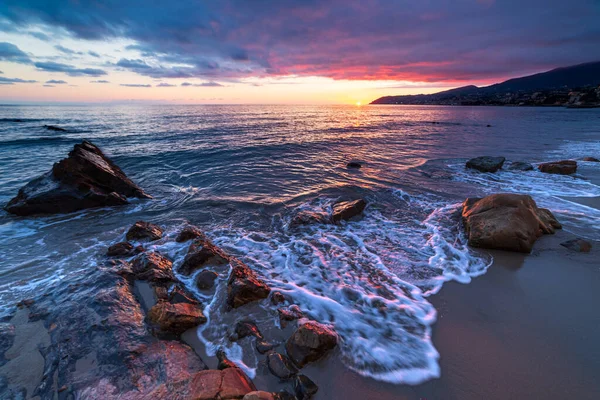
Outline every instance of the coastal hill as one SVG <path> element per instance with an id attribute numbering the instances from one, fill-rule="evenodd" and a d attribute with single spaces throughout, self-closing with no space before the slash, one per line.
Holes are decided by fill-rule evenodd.
<path id="1" fill-rule="evenodd" d="M 559 68 L 545 72 L 523 77 L 511 79 L 504 82 L 484 87 L 479 87 L 471 85 L 431 94 L 395 96 L 387 96 L 374 100 L 371 104 L 440 105 L 511 105 L 534 106 L 565 106 L 575 108 L 600 107 L 600 61 Z"/>

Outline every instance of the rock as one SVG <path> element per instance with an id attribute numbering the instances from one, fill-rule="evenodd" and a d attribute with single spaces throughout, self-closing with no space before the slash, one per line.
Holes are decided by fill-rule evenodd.
<path id="1" fill-rule="evenodd" d="M 167 282 L 176 281 L 172 271 L 172 262 L 157 252 L 151 252 L 149 253 L 144 253 L 135 258 L 132 262 L 131 266 L 135 279 L 142 280 L 146 280 L 152 282 Z"/>
<path id="2" fill-rule="evenodd" d="M 264 337 L 254 322 L 248 321 L 237 321 L 235 328 L 235 334 L 231 335 L 230 340 L 234 341 L 242 339 L 249 336 L 252 336 L 260 340 Z"/>
<path id="3" fill-rule="evenodd" d="M 127 242 L 120 242 L 110 246 L 107 251 L 107 256 L 112 257 L 127 257 L 132 256 L 139 253 L 143 251 L 143 247 L 139 246 L 135 248 L 131 243 Z"/>
<path id="4" fill-rule="evenodd" d="M 493 173 L 501 169 L 505 161 L 505 157 L 497 157 L 483 156 L 481 157 L 474 158 L 466 162 L 466 168 L 473 169 L 477 170 L 481 172 L 491 172 Z"/>
<path id="5" fill-rule="evenodd" d="M 297 320 L 303 317 L 303 314 L 299 307 L 295 305 L 293 305 L 286 309 L 281 308 L 277 310 L 278 312 L 280 323 L 281 328 L 285 328 L 287 326 L 288 322 L 292 321 Z"/>
<path id="6" fill-rule="evenodd" d="M 294 389 L 296 396 L 297 400 L 307 400 L 311 398 L 316 394 L 318 390 L 318 386 L 314 382 L 304 375 L 297 375 L 294 381 Z"/>
<path id="7" fill-rule="evenodd" d="M 148 313 L 148 318 L 150 322 L 158 327 L 160 331 L 177 335 L 206 322 L 206 318 L 203 314 L 200 308 L 194 305 L 186 303 L 182 303 L 172 304 L 164 301 L 159 302 L 150 309 Z"/>
<path id="8" fill-rule="evenodd" d="M 198 228 L 194 226 L 190 225 L 188 225 L 179 233 L 176 239 L 176 242 L 180 242 L 178 243 L 184 242 L 198 238 L 206 239 L 206 237 L 202 231 Z"/>
<path id="9" fill-rule="evenodd" d="M 284 355 L 277 353 L 272 353 L 267 356 L 267 365 L 271 373 L 281 379 L 288 379 L 297 374 L 298 370 L 293 364 L 289 358 Z"/>
<path id="10" fill-rule="evenodd" d="M 292 219 L 290 223 L 291 226 L 305 225 L 321 223 L 330 223 L 330 217 L 328 214 L 320 212 L 315 212 L 306 210 L 302 210 L 297 213 Z"/>
<path id="11" fill-rule="evenodd" d="M 600 162 L 600 159 L 599 159 L 592 157 L 587 157 L 583 158 L 583 161 L 590 162 Z"/>
<path id="12" fill-rule="evenodd" d="M 45 128 L 48 130 L 62 132 L 67 132 L 67 130 L 63 128 L 57 126 L 49 125 L 44 125 L 44 129 Z"/>
<path id="13" fill-rule="evenodd" d="M 534 243 L 541 235 L 553 233 L 562 227 L 549 210 L 538 208 L 534 200 L 529 195 L 509 194 L 495 194 L 482 199 L 470 198 L 463 203 L 462 218 L 466 231 L 469 245 L 475 247 L 506 250 L 529 253 Z"/>
<path id="14" fill-rule="evenodd" d="M 586 253 L 590 252 L 592 247 L 591 243 L 585 240 L 577 238 L 560 243 L 560 245 L 569 249 L 570 250 L 578 252 L 582 252 Z"/>
<path id="15" fill-rule="evenodd" d="M 337 203 L 333 205 L 333 211 L 331 219 L 334 223 L 338 223 L 342 220 L 348 220 L 362 213 L 367 204 L 365 200 L 360 199 L 353 201 L 349 201 Z"/>
<path id="16" fill-rule="evenodd" d="M 141 241 L 146 240 L 150 241 L 154 241 L 162 238 L 163 232 L 162 228 L 157 225 L 143 221 L 138 221 L 127 231 L 126 237 L 128 241 L 135 241 L 133 240 Z"/>
<path id="17" fill-rule="evenodd" d="M 354 161 L 352 161 L 347 163 L 346 167 L 350 169 L 358 169 L 362 168 L 362 164 L 360 162 Z"/>
<path id="18" fill-rule="evenodd" d="M 244 396 L 242 400 L 277 400 L 277 396 L 272 393 L 268 392 L 260 391 L 256 391 L 248 393 Z"/>
<path id="19" fill-rule="evenodd" d="M 229 262 L 229 256 L 207 238 L 203 236 L 195 239 L 190 246 L 187 254 L 182 264 L 179 268 L 179 272 L 184 275 L 191 275 L 197 270 L 208 264 L 215 265 L 222 265 Z"/>
<path id="20" fill-rule="evenodd" d="M 292 335 L 286 343 L 286 351 L 291 360 L 300 368 L 304 367 L 307 363 L 319 360 L 331 350 L 336 347 L 338 339 L 337 334 L 330 328 L 322 324 L 311 321 L 300 326 Z"/>
<path id="21" fill-rule="evenodd" d="M 228 282 L 227 304 L 229 309 L 237 308 L 251 302 L 262 299 L 267 298 L 271 289 L 260 279 L 256 275 L 247 265 L 236 259 L 231 259 L 232 270 Z"/>
<path id="22" fill-rule="evenodd" d="M 517 162 L 513 162 L 509 165 L 508 170 L 527 171 L 535 170 L 532 164 L 526 162 L 522 162 L 518 161 Z"/>
<path id="23" fill-rule="evenodd" d="M 186 303 L 195 305 L 199 305 L 199 301 L 195 300 L 191 294 L 183 287 L 177 284 L 170 293 L 168 297 L 168 301 L 173 304 L 182 303 Z"/>
<path id="24" fill-rule="evenodd" d="M 218 349 L 216 355 L 218 360 L 218 364 L 217 369 L 222 370 L 229 368 L 237 368 L 237 367 L 233 362 L 228 359 L 225 353 L 222 349 Z"/>
<path id="25" fill-rule="evenodd" d="M 274 305 L 279 305 L 277 304 L 285 303 L 286 299 L 284 295 L 281 292 L 277 291 L 273 291 L 271 295 L 271 303 Z"/>
<path id="26" fill-rule="evenodd" d="M 264 341 L 257 341 L 255 347 L 257 351 L 261 354 L 264 354 L 276 347 L 276 344 L 271 343 L 263 340 Z"/>
<path id="27" fill-rule="evenodd" d="M 562 160 L 564 161 L 549 162 L 538 165 L 538 169 L 542 172 L 552 174 L 556 174 L 567 175 L 575 173 L 577 169 L 577 162 L 572 160 Z"/>
<path id="28" fill-rule="evenodd" d="M 196 286 L 201 290 L 206 290 L 211 289 L 214 285 L 215 280 L 218 278 L 218 274 L 213 271 L 208 270 L 204 270 L 199 273 L 196 279 Z"/>
<path id="29" fill-rule="evenodd" d="M 18 194 L 5 206 L 5 210 L 10 213 L 23 216 L 38 214 L 45 214 L 66 213 L 88 208 L 122 205 L 128 204 L 127 197 L 152 198 L 129 179 L 118 166 L 110 160 L 95 146 L 89 142 L 85 141 L 76 145 L 68 157 L 55 164 L 51 171 L 33 180 L 19 190 Z"/>

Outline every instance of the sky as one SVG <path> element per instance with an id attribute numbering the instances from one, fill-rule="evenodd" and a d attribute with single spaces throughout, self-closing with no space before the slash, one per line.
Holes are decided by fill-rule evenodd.
<path id="1" fill-rule="evenodd" d="M 600 60 L 600 0 L 222 0 L 1 0 L 0 5 L 0 102 L 5 103 L 38 102 L 123 102 L 307 104 L 323 103 L 364 104 L 383 95 L 429 93 L 470 84 L 483 85 L 559 67 Z"/>

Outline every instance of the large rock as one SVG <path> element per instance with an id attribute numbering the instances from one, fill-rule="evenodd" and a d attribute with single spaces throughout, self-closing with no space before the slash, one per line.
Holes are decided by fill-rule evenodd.
<path id="1" fill-rule="evenodd" d="M 163 233 L 163 229 L 157 225 L 148 222 L 142 221 L 137 221 L 128 231 L 126 235 L 127 240 L 134 241 L 132 240 L 143 241 L 154 241 L 162 238 Z"/>
<path id="2" fill-rule="evenodd" d="M 177 335 L 206 322 L 206 318 L 199 307 L 193 304 L 183 303 L 172 304 L 168 302 L 162 301 L 152 307 L 148 313 L 148 318 L 151 323 L 158 327 L 161 332 L 166 333 L 171 333 Z"/>
<path id="3" fill-rule="evenodd" d="M 270 353 L 267 357 L 267 365 L 270 372 L 274 375 L 281 379 L 288 379 L 292 377 L 297 374 L 298 370 L 292 363 L 290 359 L 284 355 L 277 353 Z"/>
<path id="4" fill-rule="evenodd" d="M 198 228 L 192 225 L 187 225 L 187 226 L 183 228 L 181 232 L 177 235 L 176 242 L 180 243 L 188 241 L 193 239 L 200 238 L 205 238 L 205 236 L 203 232 Z"/>
<path id="5" fill-rule="evenodd" d="M 512 162 L 508 168 L 508 170 L 519 171 L 530 171 L 534 170 L 534 168 L 532 164 L 525 162 L 518 161 L 516 162 Z"/>
<path id="6" fill-rule="evenodd" d="M 292 219 L 290 225 L 293 226 L 314 224 L 323 223 L 321 224 L 331 223 L 331 217 L 327 213 L 310 211 L 306 210 L 302 210 L 297 213 Z"/>
<path id="7" fill-rule="evenodd" d="M 365 200 L 361 199 L 352 201 L 340 202 L 333 205 L 333 210 L 332 214 L 331 219 L 333 223 L 337 223 L 343 220 L 348 220 L 362 213 L 365 208 L 367 204 Z"/>
<path id="8" fill-rule="evenodd" d="M 128 257 L 139 253 L 143 251 L 143 248 L 140 246 L 134 247 L 131 243 L 127 242 L 120 242 L 110 246 L 107 250 L 107 256 L 112 257 Z"/>
<path id="9" fill-rule="evenodd" d="M 551 234 L 562 227 L 549 210 L 538 208 L 534 200 L 529 195 L 509 194 L 495 194 L 481 199 L 477 198 L 469 198 L 463 204 L 462 217 L 470 246 L 491 249 L 497 249 L 529 253 L 536 240 L 543 234 Z"/>
<path id="10" fill-rule="evenodd" d="M 132 261 L 132 269 L 135 279 L 144 280 L 152 282 L 167 282 L 176 281 L 172 271 L 172 262 L 158 252 L 142 253 Z"/>
<path id="11" fill-rule="evenodd" d="M 593 157 L 585 157 L 584 156 L 583 161 L 590 162 L 600 162 L 600 159 Z"/>
<path id="12" fill-rule="evenodd" d="M 308 400 L 312 398 L 318 391 L 318 386 L 311 380 L 307 376 L 303 375 L 297 375 L 294 381 L 294 389 L 296 396 L 296 400 Z"/>
<path id="13" fill-rule="evenodd" d="M 572 160 L 562 160 L 564 161 L 559 161 L 544 163 L 538 165 L 538 169 L 542 172 L 546 173 L 555 174 L 567 175 L 575 173 L 577 169 L 577 162 Z"/>
<path id="14" fill-rule="evenodd" d="M 202 236 L 195 239 L 190 246 L 187 254 L 182 264 L 177 271 L 184 275 L 191 275 L 197 270 L 208 264 L 215 265 L 222 265 L 229 262 L 229 256 L 222 250 L 211 242 L 208 238 Z"/>
<path id="15" fill-rule="evenodd" d="M 320 359 L 324 356 L 337 345 L 338 337 L 334 331 L 325 325 L 311 321 L 300 326 L 292 335 L 288 340 L 285 347 L 289 357 L 295 364 L 301 368 L 310 362 L 316 361 Z"/>
<path id="16" fill-rule="evenodd" d="M 232 258 L 231 263 L 232 268 L 230 276 L 228 280 L 227 295 L 227 305 L 229 309 L 237 308 L 251 302 L 262 299 L 267 298 L 271 289 L 267 284 L 257 277 L 255 273 L 246 265 L 240 261 Z"/>
<path id="17" fill-rule="evenodd" d="M 466 166 L 468 168 L 477 170 L 481 172 L 495 172 L 502 168 L 505 161 L 505 157 L 497 157 L 484 156 L 480 157 L 477 157 L 467 161 Z"/>
<path id="18" fill-rule="evenodd" d="M 38 214 L 45 214 L 66 213 L 89 208 L 121 205 L 128 204 L 127 198 L 152 198 L 128 178 L 121 169 L 103 154 L 101 150 L 90 142 L 85 141 L 80 144 L 75 145 L 68 157 L 53 165 L 52 170 L 30 182 L 18 191 L 18 195 L 4 207 L 7 212 L 22 216 Z"/>

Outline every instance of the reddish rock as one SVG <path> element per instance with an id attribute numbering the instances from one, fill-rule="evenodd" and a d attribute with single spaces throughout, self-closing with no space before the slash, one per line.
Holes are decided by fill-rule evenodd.
<path id="1" fill-rule="evenodd" d="M 245 395 L 242 400 L 277 400 L 278 398 L 279 397 L 274 394 L 269 392 L 259 391 L 254 391 Z"/>
<path id="2" fill-rule="evenodd" d="M 285 328 L 287 326 L 288 322 L 292 321 L 297 320 L 303 317 L 303 314 L 299 307 L 295 305 L 291 305 L 288 309 L 281 308 L 277 310 L 278 312 L 280 323 L 281 328 Z"/>
<path id="3" fill-rule="evenodd" d="M 291 360 L 300 368 L 304 367 L 307 363 L 319 360 L 337 345 L 338 337 L 334 331 L 325 325 L 311 321 L 300 326 L 292 335 L 286 343 L 286 351 Z"/>
<path id="4" fill-rule="evenodd" d="M 292 219 L 290 225 L 293 226 L 313 224 L 321 223 L 322 224 L 330 223 L 331 221 L 330 216 L 326 213 L 310 211 L 306 210 L 302 210 L 297 213 Z"/>
<path id="5" fill-rule="evenodd" d="M 107 256 L 112 257 L 127 257 L 132 256 L 139 253 L 143 251 L 143 247 L 139 246 L 135 247 L 129 242 L 119 242 L 109 247 L 107 251 Z"/>
<path id="6" fill-rule="evenodd" d="M 54 165 L 51 171 L 33 180 L 19 190 L 18 195 L 5 206 L 5 211 L 18 215 L 22 215 L 66 213 L 88 208 L 122 205 L 128 204 L 127 197 L 152 198 L 127 177 L 122 170 L 103 154 L 101 150 L 90 142 L 84 141 L 80 144 L 76 144 L 67 157 Z"/>
<path id="7" fill-rule="evenodd" d="M 472 198 L 466 200 L 463 204 L 462 218 L 466 231 L 469 245 L 475 247 L 506 250 L 529 253 L 534 243 L 541 235 L 553 233 L 562 227 L 549 210 L 538 208 L 534 200 L 529 195 L 509 194 L 495 194 L 482 199 Z"/>
<path id="8" fill-rule="evenodd" d="M 566 241 L 562 243 L 560 243 L 560 245 L 569 249 L 573 251 L 587 253 L 591 251 L 592 247 L 591 243 L 585 240 L 581 239 L 571 239 L 573 240 Z"/>
<path id="9" fill-rule="evenodd" d="M 274 375 L 281 379 L 288 379 L 294 376 L 298 371 L 289 358 L 284 355 L 277 353 L 272 353 L 267 356 L 267 365 L 270 372 Z"/>
<path id="10" fill-rule="evenodd" d="M 271 297 L 271 303 L 274 305 L 285 303 L 286 299 L 285 295 L 278 291 L 274 291 L 276 292 L 272 292 Z"/>
<path id="11" fill-rule="evenodd" d="M 256 275 L 249 267 L 240 261 L 232 258 L 231 261 L 232 270 L 228 282 L 228 287 L 227 304 L 229 309 L 233 308 L 237 308 L 251 302 L 262 299 L 267 298 L 271 289 L 260 279 Z"/>
<path id="12" fill-rule="evenodd" d="M 187 291 L 187 289 L 179 284 L 176 284 L 173 288 L 168 296 L 168 301 L 173 304 L 182 303 L 186 303 L 196 305 L 200 302 L 194 299 L 193 295 Z"/>
<path id="13" fill-rule="evenodd" d="M 150 309 L 148 313 L 148 318 L 150 322 L 158 327 L 160 331 L 178 335 L 188 330 L 206 322 L 206 318 L 199 307 L 192 304 L 184 303 L 170 304 L 172 303 L 164 302 L 159 302 Z"/>
<path id="14" fill-rule="evenodd" d="M 552 174 L 556 174 L 567 175 L 575 173 L 577 169 L 577 162 L 572 160 L 562 160 L 564 161 L 549 162 L 538 165 L 538 169 L 542 172 Z"/>
<path id="15" fill-rule="evenodd" d="M 236 341 L 244 338 L 250 336 L 252 336 L 260 340 L 264 337 L 254 322 L 248 321 L 237 321 L 235 328 L 235 333 L 229 337 L 231 341 Z"/>
<path id="16" fill-rule="evenodd" d="M 362 213 L 367 204 L 365 200 L 360 199 L 353 201 L 349 201 L 337 203 L 333 205 L 333 211 L 331 219 L 334 223 L 340 222 L 342 220 L 348 220 Z"/>
<path id="17" fill-rule="evenodd" d="M 151 252 L 149 253 L 144 253 L 135 258 L 132 262 L 131 266 L 135 279 L 145 280 L 152 282 L 169 282 L 175 280 L 172 270 L 172 262 L 158 252 Z"/>
<path id="18" fill-rule="evenodd" d="M 182 264 L 179 268 L 179 272 L 184 275 L 191 275 L 197 270 L 208 264 L 215 265 L 222 265 L 229 262 L 229 257 L 227 254 L 205 237 L 200 237 L 195 239 L 188 249 L 188 252 Z"/>
<path id="19" fill-rule="evenodd" d="M 198 228 L 194 226 L 190 225 L 187 226 L 183 228 L 183 229 L 178 235 L 176 239 L 176 242 L 184 242 L 195 239 L 199 238 L 204 239 L 206 239 L 206 237 L 202 231 Z"/>
<path id="20" fill-rule="evenodd" d="M 144 241 L 142 240 L 154 241 L 162 238 L 163 230 L 157 225 L 150 223 L 142 221 L 138 221 L 130 228 L 126 235 L 127 241 Z"/>

